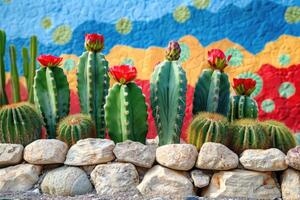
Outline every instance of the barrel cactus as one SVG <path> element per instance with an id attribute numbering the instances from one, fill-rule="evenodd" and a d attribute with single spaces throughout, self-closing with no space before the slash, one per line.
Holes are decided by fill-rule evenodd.
<path id="1" fill-rule="evenodd" d="M 252 79 L 245 79 L 241 78 L 239 79 L 235 79 L 233 80 L 234 84 L 233 87 L 237 95 L 238 96 L 232 96 L 230 100 L 229 118 L 229 122 L 237 119 L 248 118 L 252 118 L 256 119 L 258 115 L 258 109 L 257 102 L 252 98 L 250 96 L 255 89 L 256 83 L 256 81 Z"/>
<path id="2" fill-rule="evenodd" d="M 178 61 L 180 54 L 181 50 L 178 42 L 171 41 L 166 51 L 166 60 L 157 65 L 151 77 L 150 84 L 152 114 L 155 120 L 156 127 L 158 132 L 159 140 L 159 145 L 162 145 L 174 143 L 180 143 L 180 138 L 181 130 L 185 113 L 186 103 L 186 99 L 187 81 L 185 72 Z"/>
<path id="3" fill-rule="evenodd" d="M 74 144 L 79 140 L 87 138 L 92 138 L 96 137 L 95 127 L 94 123 L 89 115 L 83 114 L 73 114 L 75 115 L 70 115 L 61 120 L 58 125 L 57 132 L 57 139 L 58 139 L 68 144 L 69 146 Z"/>
<path id="4" fill-rule="evenodd" d="M 105 108 L 105 119 L 108 130 L 108 133 L 111 139 L 115 142 L 122 142 L 126 140 L 131 140 L 140 142 L 145 143 L 148 130 L 147 118 L 148 118 L 147 110 L 147 106 L 145 102 L 145 97 L 142 92 L 141 88 L 136 85 L 133 81 L 135 79 L 137 72 L 135 67 L 127 65 L 122 65 L 120 66 L 115 66 L 110 68 L 109 72 L 113 78 L 117 81 L 114 85 L 109 91 L 106 101 Z"/>
<path id="5" fill-rule="evenodd" d="M 226 57 L 222 51 L 218 49 L 213 49 L 208 52 L 208 62 L 211 68 L 203 71 L 196 84 L 195 89 L 193 103 L 193 114 L 195 115 L 199 112 L 209 112 L 218 113 L 227 116 L 229 107 L 230 89 L 230 84 L 228 80 L 228 76 L 223 71 L 227 65 L 231 57 L 231 56 Z"/>
<path id="6" fill-rule="evenodd" d="M 231 141 L 230 148 L 234 151 L 239 154 L 243 152 L 244 150 L 249 149 L 264 149 L 269 148 L 269 138 L 263 127 L 257 120 L 251 119 L 241 119 L 233 122 L 229 127 L 229 134 L 230 132 Z"/>
<path id="7" fill-rule="evenodd" d="M 270 139 L 271 147 L 277 148 L 284 152 L 285 153 L 287 153 L 289 149 L 294 148 L 296 145 L 296 140 L 291 130 L 284 124 L 280 122 L 272 120 L 267 120 L 261 123 L 265 130 L 268 135 L 269 135 Z"/>
<path id="8" fill-rule="evenodd" d="M 41 137 L 41 131 L 43 124 L 42 118 L 33 105 L 26 102 L 20 102 L 3 106 L 0 110 L 0 143 L 15 143 L 24 145 L 24 146 Z"/>
<path id="9" fill-rule="evenodd" d="M 85 47 L 87 51 L 83 53 L 80 57 L 80 61 L 78 67 L 77 80 L 78 86 L 78 92 L 80 103 L 81 112 L 90 115 L 94 121 L 96 126 L 97 136 L 101 138 L 105 138 L 105 124 L 104 115 L 105 117 L 104 108 L 105 100 L 108 92 L 109 86 L 109 78 L 107 73 L 108 69 L 108 63 L 104 56 L 101 52 L 104 47 L 104 36 L 97 34 L 87 34 L 85 37 Z"/>
<path id="10" fill-rule="evenodd" d="M 56 134 L 57 122 L 64 117 L 69 114 L 70 98 L 70 94 L 69 85 L 66 77 L 62 69 L 58 67 L 63 58 L 47 55 L 42 55 L 37 58 L 41 66 L 41 67 L 36 73 L 33 86 L 34 90 L 34 101 L 38 109 L 42 115 L 44 119 L 46 125 L 47 133 L 49 138 L 55 138 Z"/>
<path id="11" fill-rule="evenodd" d="M 205 142 L 212 142 L 221 143 L 225 145 L 228 145 L 229 140 L 228 133 L 228 123 L 227 118 L 222 115 L 216 113 L 200 112 L 195 116 L 188 129 L 188 139 L 190 144 L 194 144 L 197 148 L 199 150 Z"/>

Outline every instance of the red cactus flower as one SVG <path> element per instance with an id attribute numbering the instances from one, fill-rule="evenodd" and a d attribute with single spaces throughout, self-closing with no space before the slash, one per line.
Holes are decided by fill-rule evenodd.
<path id="1" fill-rule="evenodd" d="M 208 62 L 212 68 L 222 70 L 227 66 L 232 56 L 233 55 L 229 55 L 226 60 L 226 56 L 222 50 L 218 49 L 210 49 L 212 50 L 208 51 Z"/>
<path id="2" fill-rule="evenodd" d="M 181 49 L 179 43 L 176 41 L 170 41 L 167 48 L 166 49 L 166 59 L 170 61 L 178 60 L 180 57 Z"/>
<path id="3" fill-rule="evenodd" d="M 43 68 L 44 67 L 55 67 L 59 66 L 61 62 L 63 59 L 62 57 L 58 57 L 48 54 L 47 55 L 43 54 L 45 55 L 40 55 L 37 59 L 37 60 Z"/>
<path id="4" fill-rule="evenodd" d="M 94 34 L 86 34 L 85 37 L 85 47 L 87 51 L 98 52 L 102 51 L 102 50 L 104 47 L 104 36 L 100 34 L 92 33 Z"/>
<path id="5" fill-rule="evenodd" d="M 237 95 L 243 95 L 250 96 L 253 91 L 255 90 L 256 86 L 256 81 L 250 78 L 242 79 L 244 78 L 237 78 L 239 79 L 234 78 L 233 81 L 233 87 Z"/>
<path id="6" fill-rule="evenodd" d="M 137 71 L 135 67 L 134 66 L 126 65 L 122 65 L 118 66 L 114 66 L 109 69 L 109 72 L 112 77 L 117 81 L 122 84 L 126 84 L 131 81 L 132 81 L 136 78 L 137 74 Z"/>

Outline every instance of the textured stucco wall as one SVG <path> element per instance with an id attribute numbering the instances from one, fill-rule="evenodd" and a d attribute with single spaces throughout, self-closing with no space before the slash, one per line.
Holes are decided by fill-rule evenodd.
<path id="1" fill-rule="evenodd" d="M 163 59 L 163 47 L 172 39 L 179 40 L 183 51 L 181 59 L 182 64 L 187 73 L 189 84 L 188 108 L 185 128 L 191 116 L 191 96 L 195 82 L 203 68 L 207 67 L 207 50 L 215 47 L 220 48 L 233 56 L 227 71 L 231 79 L 236 76 L 243 77 L 252 77 L 257 81 L 258 85 L 254 95 L 260 106 L 260 119 L 273 118 L 284 122 L 295 131 L 300 131 L 300 23 L 300 0 L 154 0 L 150 1 L 122 0 L 99 1 L 95 0 L 70 0 L 66 1 L 50 0 L 1 0 L 0 5 L 0 29 L 7 31 L 8 44 L 15 44 L 20 52 L 22 46 L 28 46 L 29 37 L 34 34 L 39 37 L 39 52 L 60 55 L 64 54 L 64 68 L 68 76 L 72 90 L 72 112 L 78 112 L 78 107 L 76 93 L 76 64 L 80 55 L 83 51 L 84 34 L 94 32 L 102 33 L 105 37 L 105 53 L 111 65 L 126 63 L 134 64 L 138 69 L 138 78 L 147 96 L 149 95 L 149 85 L 148 81 L 156 63 Z M 149 117 L 151 124 L 150 132 L 154 134 L 153 119 Z M 9 62 L 6 58 L 6 67 L 9 72 Z M 19 66 L 21 66 L 21 60 L 19 55 Z"/>

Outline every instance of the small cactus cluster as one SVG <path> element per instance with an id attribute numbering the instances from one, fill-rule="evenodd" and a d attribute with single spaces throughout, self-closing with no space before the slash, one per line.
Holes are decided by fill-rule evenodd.
<path id="1" fill-rule="evenodd" d="M 94 122 L 93 121 L 89 115 L 81 114 L 73 114 L 75 115 L 70 115 L 64 118 L 59 122 L 57 130 L 57 139 L 58 139 L 66 143 L 70 146 L 76 143 L 78 140 L 88 138 L 94 138 L 96 135 Z"/>
<path id="2" fill-rule="evenodd" d="M 151 77 L 150 84 L 151 104 L 152 110 L 152 114 L 154 118 L 159 138 L 159 145 L 163 145 L 173 143 L 179 143 L 180 141 L 181 130 L 185 114 L 186 102 L 186 97 L 187 83 L 186 74 L 178 60 L 180 56 L 180 45 L 176 41 L 171 41 L 166 51 L 166 60 L 157 65 Z"/>
<path id="3" fill-rule="evenodd" d="M 41 130 L 43 125 L 43 121 L 41 116 L 36 110 L 32 104 L 25 102 L 21 102 L 19 103 L 15 103 L 3 106 L 0 110 L 0 143 L 16 143 L 26 145 L 30 143 L 35 140 L 39 139 L 41 136 Z"/>
<path id="4" fill-rule="evenodd" d="M 110 67 L 109 72 L 115 81 L 117 81 L 109 91 L 104 108 L 105 108 L 105 117 L 106 125 L 108 129 L 108 133 L 111 139 L 116 142 L 122 142 L 126 140 L 130 140 L 137 141 L 142 143 L 146 143 L 146 135 L 148 131 L 148 127 L 147 120 L 148 116 L 147 111 L 147 106 L 145 102 L 145 97 L 142 92 L 141 88 L 136 85 L 133 81 L 135 79 L 137 72 L 135 67 L 127 65 L 123 65 L 119 66 Z"/>

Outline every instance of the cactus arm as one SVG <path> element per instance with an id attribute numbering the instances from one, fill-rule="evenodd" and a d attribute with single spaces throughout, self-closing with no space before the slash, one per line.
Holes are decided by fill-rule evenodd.
<path id="1" fill-rule="evenodd" d="M 85 52 L 81 55 L 80 60 L 78 67 L 78 71 L 77 75 L 78 81 L 78 94 L 80 98 L 80 102 L 81 112 L 85 113 L 89 113 L 88 109 L 89 103 L 89 99 L 88 97 L 89 93 L 87 87 L 90 85 L 91 79 L 89 83 L 88 80 L 91 77 L 88 77 L 88 64 L 87 62 L 88 52 Z"/>
<path id="2" fill-rule="evenodd" d="M 28 72 L 28 81 L 27 79 L 28 85 L 28 100 L 31 104 L 32 103 L 34 102 L 33 85 L 35 75 L 36 71 L 36 65 L 37 51 L 37 47 L 38 43 L 37 38 L 36 36 L 32 36 L 30 40 L 30 62 Z"/>
<path id="3" fill-rule="evenodd" d="M 19 78 L 17 67 L 16 60 L 16 49 L 13 45 L 9 47 L 10 60 L 11 66 L 11 78 L 12 90 L 13 102 L 16 103 L 20 101 L 21 100 L 20 95 Z"/>
<path id="4" fill-rule="evenodd" d="M 211 82 L 208 95 L 207 102 L 207 111 L 210 112 L 214 113 L 217 112 L 219 99 L 220 85 L 220 81 L 221 73 L 219 70 L 215 70 L 212 75 L 211 80 Z"/>
<path id="5" fill-rule="evenodd" d="M 229 109 L 230 93 L 230 83 L 228 79 L 228 75 L 224 73 L 221 73 L 220 81 L 219 98 L 217 113 L 219 113 L 225 116 L 228 116 Z"/>
<path id="6" fill-rule="evenodd" d="M 28 88 L 28 76 L 29 62 L 29 58 L 28 49 L 24 47 L 23 49 L 22 47 L 22 53 L 23 69 L 23 74 L 26 79 L 27 85 Z M 28 89 L 29 91 L 29 88 Z"/>
<path id="7" fill-rule="evenodd" d="M 6 39 L 6 35 L 4 31 L 0 30 L 0 106 L 3 105 L 7 104 L 8 102 L 5 90 L 6 77 L 5 76 L 5 68 L 4 59 L 5 53 Z"/>

